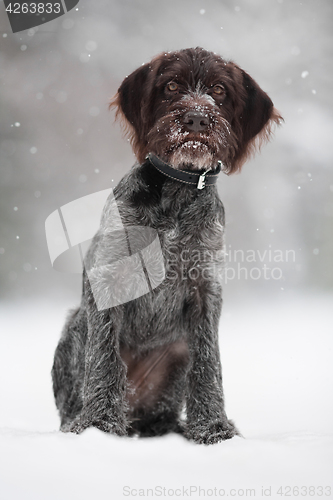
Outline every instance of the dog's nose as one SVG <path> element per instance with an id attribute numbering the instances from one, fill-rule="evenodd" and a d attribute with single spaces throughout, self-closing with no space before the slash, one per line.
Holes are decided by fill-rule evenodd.
<path id="1" fill-rule="evenodd" d="M 187 129 L 192 131 L 199 132 L 204 130 L 208 127 L 209 123 L 209 119 L 207 115 L 203 114 L 202 112 L 194 111 L 190 111 L 186 113 L 185 114 L 183 118 L 183 123 Z"/>

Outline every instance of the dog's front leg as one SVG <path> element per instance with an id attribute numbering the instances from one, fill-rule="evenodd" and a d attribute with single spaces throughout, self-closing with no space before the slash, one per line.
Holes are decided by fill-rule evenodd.
<path id="1" fill-rule="evenodd" d="M 125 394 L 126 378 L 126 368 L 120 356 L 119 349 L 119 334 L 121 319 L 120 311 L 113 310 L 99 311 L 91 307 L 88 313 L 88 334 L 85 349 L 85 372 L 83 388 L 83 407 L 79 416 L 68 426 L 67 431 L 79 433 L 90 426 L 95 426 L 101 430 L 119 435 L 127 434 Z"/>
<path id="2" fill-rule="evenodd" d="M 228 420 L 224 408 L 224 400 L 222 384 L 222 375 L 218 339 L 218 316 L 208 313 L 199 317 L 193 312 L 189 337 L 190 365 L 187 377 L 186 409 L 187 419 L 185 434 L 187 438 L 203 444 L 211 444 L 231 438 L 238 433 L 233 423 Z M 200 308 L 207 310 L 206 306 Z"/>

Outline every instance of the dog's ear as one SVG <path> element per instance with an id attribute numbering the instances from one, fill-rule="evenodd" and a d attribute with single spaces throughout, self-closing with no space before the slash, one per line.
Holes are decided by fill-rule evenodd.
<path id="1" fill-rule="evenodd" d="M 110 108 L 116 108 L 116 119 L 121 119 L 122 123 L 122 128 L 129 139 L 133 149 L 140 162 L 143 162 L 144 156 L 142 158 L 142 146 L 145 142 L 145 137 L 146 133 L 143 121 L 142 113 L 144 97 L 144 93 L 147 89 L 147 82 L 151 68 L 151 64 L 144 64 L 124 79 L 117 92 L 110 102 Z"/>
<path id="2" fill-rule="evenodd" d="M 249 75 L 244 71 L 240 69 L 242 76 L 242 88 L 244 100 L 240 114 L 236 119 L 238 131 L 237 135 L 240 139 L 236 154 L 231 163 L 230 173 L 240 170 L 245 161 L 259 150 L 263 144 L 269 140 L 273 130 L 274 126 L 280 124 L 283 119 L 278 110 L 274 108 L 273 103 L 269 97 Z"/>

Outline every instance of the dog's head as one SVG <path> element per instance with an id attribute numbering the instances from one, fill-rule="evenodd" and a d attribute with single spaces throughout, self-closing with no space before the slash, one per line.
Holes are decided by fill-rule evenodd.
<path id="1" fill-rule="evenodd" d="M 273 124 L 278 124 L 282 119 L 269 97 L 248 74 L 232 62 L 226 62 L 218 55 L 200 48 L 190 49 L 161 54 L 126 77 L 110 105 L 117 107 L 116 116 L 122 117 L 134 151 L 141 164 L 150 151 L 176 168 L 197 169 L 216 167 L 218 160 L 222 161 L 228 174 L 239 170 L 248 157 L 269 138 Z"/>

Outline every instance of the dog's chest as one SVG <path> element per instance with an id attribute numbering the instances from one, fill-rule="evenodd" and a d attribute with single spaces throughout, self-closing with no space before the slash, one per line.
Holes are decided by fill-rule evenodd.
<path id="1" fill-rule="evenodd" d="M 124 200 L 119 204 L 120 214 L 125 226 L 145 225 L 157 233 L 163 264 L 164 279 L 148 293 L 125 305 L 124 323 L 121 337 L 125 345 L 139 345 L 144 348 L 157 342 L 173 342 L 182 337 L 185 310 L 189 301 L 198 300 L 202 303 L 208 293 L 217 296 L 221 293 L 221 283 L 223 264 L 223 235 L 224 211 L 216 191 L 211 190 L 201 194 L 178 185 L 165 188 L 161 197 L 156 197 L 153 203 L 147 203 L 147 197 L 136 196 L 135 202 L 128 203 Z M 144 250 L 144 258 L 148 274 L 155 269 L 161 270 L 161 261 L 157 258 L 156 247 L 151 244 L 151 251 Z"/>
<path id="2" fill-rule="evenodd" d="M 128 304 L 121 336 L 125 345 L 139 347 L 143 349 L 156 344 L 175 342 L 182 339 L 185 334 L 184 318 L 184 311 L 188 302 L 192 302 L 194 308 L 200 308 L 208 293 L 215 296 L 221 292 L 221 284 L 223 265 L 223 254 L 222 241 L 223 229 L 219 222 L 202 231 L 195 231 L 191 234 L 184 234 L 184 225 L 175 223 L 173 228 L 158 230 L 164 262 L 165 277 L 162 283 L 149 293 Z M 196 307 L 195 300 L 199 301 Z"/>
<path id="3" fill-rule="evenodd" d="M 188 229 L 183 223 L 175 224 L 173 228 L 161 234 L 160 237 L 161 242 L 166 274 L 165 285 L 172 288 L 180 286 L 187 287 L 200 286 L 203 281 L 210 281 L 219 280 L 223 264 L 223 228 L 220 223 L 216 222 L 208 227 L 194 227 L 193 231 L 190 235 Z"/>

